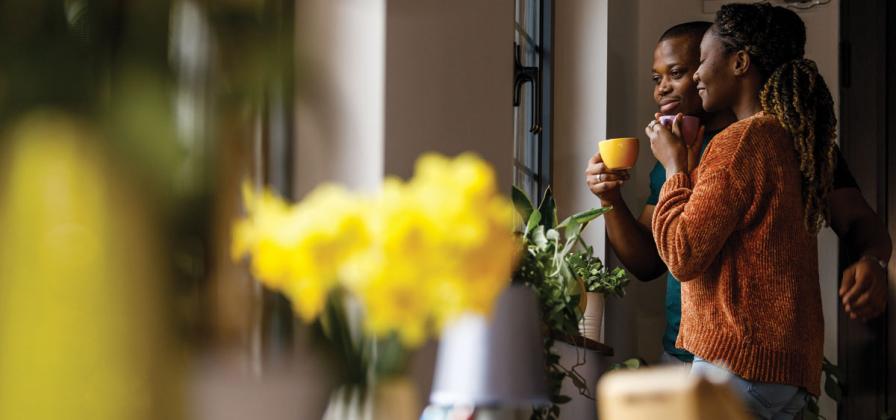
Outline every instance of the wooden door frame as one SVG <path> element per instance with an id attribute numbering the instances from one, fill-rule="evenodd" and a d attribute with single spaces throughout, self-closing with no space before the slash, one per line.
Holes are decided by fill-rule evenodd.
<path id="1" fill-rule="evenodd" d="M 842 0 L 841 5 L 841 20 L 840 143 L 847 163 L 867 201 L 884 221 L 892 237 L 896 237 L 896 127 L 892 127 L 896 120 L 896 27 L 886 23 L 896 21 L 896 3 L 885 0 L 870 0 L 856 1 Z M 896 320 L 896 306 L 894 264 L 891 258 L 889 306 L 887 314 L 866 324 L 848 319 L 841 307 L 838 311 L 838 361 L 844 375 L 845 397 L 838 408 L 838 419 L 880 419 L 884 413 L 896 413 Z M 841 241 L 840 264 L 841 270 L 856 260 Z"/>

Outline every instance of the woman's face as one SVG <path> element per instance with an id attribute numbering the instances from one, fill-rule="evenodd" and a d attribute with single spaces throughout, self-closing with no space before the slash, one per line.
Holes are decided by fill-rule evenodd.
<path id="1" fill-rule="evenodd" d="M 737 97 L 737 79 L 734 73 L 735 63 L 735 55 L 725 51 L 724 45 L 711 28 L 705 34 L 700 45 L 700 64 L 693 77 L 697 85 L 697 91 L 702 101 L 703 108 L 708 112 L 716 112 L 731 108 Z"/>

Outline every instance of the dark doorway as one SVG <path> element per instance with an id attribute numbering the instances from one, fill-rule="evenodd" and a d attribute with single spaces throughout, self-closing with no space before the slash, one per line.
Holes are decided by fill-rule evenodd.
<path id="1" fill-rule="evenodd" d="M 896 237 L 896 129 L 893 125 L 896 121 L 896 2 L 884 0 L 843 1 L 841 5 L 841 81 L 840 136 L 843 153 L 865 198 L 885 222 L 891 237 Z M 838 318 L 838 356 L 846 392 L 838 410 L 838 419 L 896 419 L 896 283 L 896 264 L 892 257 L 889 266 L 889 301 L 887 314 L 867 323 L 850 320 L 841 309 Z M 840 269 L 855 261 L 856 255 L 849 255 L 841 244 Z"/>

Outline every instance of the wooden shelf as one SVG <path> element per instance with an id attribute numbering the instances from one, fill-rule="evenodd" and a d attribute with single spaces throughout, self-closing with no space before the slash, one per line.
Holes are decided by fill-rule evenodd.
<path id="1" fill-rule="evenodd" d="M 614 355 L 614 349 L 607 345 L 582 336 L 572 336 L 561 334 L 555 332 L 551 334 L 554 340 L 561 341 L 571 345 L 593 351 L 602 356 L 611 357 Z"/>

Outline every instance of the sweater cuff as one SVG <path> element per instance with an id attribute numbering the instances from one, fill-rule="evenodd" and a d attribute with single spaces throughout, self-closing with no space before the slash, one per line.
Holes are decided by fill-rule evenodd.
<path id="1" fill-rule="evenodd" d="M 692 187 L 690 177 L 685 173 L 679 172 L 666 180 L 660 192 L 660 201 L 663 201 L 668 194 L 675 190 L 680 189 L 691 189 Z"/>

